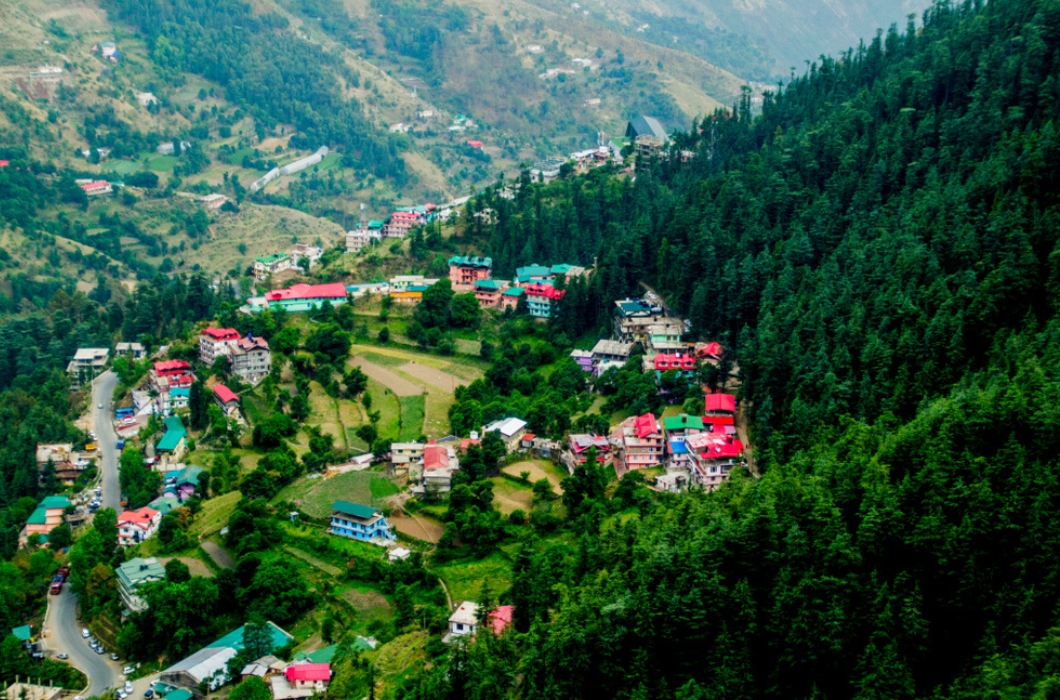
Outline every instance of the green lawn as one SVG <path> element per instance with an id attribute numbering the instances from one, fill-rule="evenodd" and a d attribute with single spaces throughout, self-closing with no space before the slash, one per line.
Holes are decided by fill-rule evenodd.
<path id="1" fill-rule="evenodd" d="M 134 161 L 120 160 L 110 162 L 106 162 L 101 165 L 103 169 L 124 175 L 128 175 L 140 171 L 141 167 L 141 163 Z"/>
<path id="2" fill-rule="evenodd" d="M 157 172 L 171 172 L 179 160 L 177 156 L 160 156 L 150 160 L 148 164 L 148 169 Z"/>
<path id="3" fill-rule="evenodd" d="M 401 410 L 399 400 L 393 393 L 388 391 L 384 385 L 371 378 L 368 381 L 368 390 L 372 397 L 372 411 L 380 412 L 380 419 L 377 427 L 380 437 L 395 440 L 399 439 L 401 428 L 400 424 Z"/>
<path id="4" fill-rule="evenodd" d="M 407 441 L 416 439 L 424 433 L 425 395 L 417 395 L 398 397 L 401 413 L 401 427 L 399 439 Z"/>
<path id="5" fill-rule="evenodd" d="M 207 500 L 202 503 L 202 508 L 189 528 L 189 532 L 196 535 L 205 535 L 218 531 L 225 526 L 242 495 L 237 491 L 233 491 L 218 497 Z"/>
<path id="6" fill-rule="evenodd" d="M 381 505 L 382 499 L 397 492 L 397 487 L 391 482 L 377 472 L 360 471 L 344 473 L 328 479 L 303 477 L 281 490 L 273 501 L 291 501 L 309 515 L 316 518 L 324 518 L 329 515 L 332 504 L 338 499 L 366 505 Z"/>
<path id="7" fill-rule="evenodd" d="M 437 572 L 445 582 L 455 603 L 465 600 L 475 600 L 479 598 L 482 590 L 483 583 L 488 582 L 492 599 L 496 599 L 510 587 L 512 578 L 511 563 L 504 554 L 497 552 L 482 560 L 462 560 L 436 567 Z"/>

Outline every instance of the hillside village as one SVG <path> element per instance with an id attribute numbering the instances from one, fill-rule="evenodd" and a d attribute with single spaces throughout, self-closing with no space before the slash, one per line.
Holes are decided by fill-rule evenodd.
<path id="1" fill-rule="evenodd" d="M 325 695 L 332 683 L 364 683 L 363 667 L 349 665 L 360 654 L 383 660 L 397 644 L 405 654 L 465 643 L 483 626 L 501 638 L 518 617 L 519 601 L 494 599 L 512 583 L 505 544 L 536 528 L 545 535 L 606 487 L 664 493 L 716 489 L 738 472 L 750 477 L 733 372 L 722 344 L 694 339 L 689 322 L 670 313 L 655 293 L 612 301 L 606 335 L 587 335 L 558 355 L 552 342 L 571 297 L 595 286 L 596 268 L 564 262 L 518 265 L 510 277 L 495 277 L 493 259 L 468 252 L 448 256 L 445 276 L 397 275 L 381 281 L 320 281 L 338 255 L 365 257 L 389 239 L 405 241 L 460 219 L 489 226 L 493 211 L 466 199 L 397 210 L 385 221 L 363 221 L 334 251 L 305 244 L 254 259 L 250 269 L 262 292 L 225 305 L 223 314 L 160 346 L 128 339 L 108 347 L 78 347 L 67 367 L 71 391 L 93 393 L 112 385 L 113 392 L 90 400 L 84 420 L 86 442 L 36 444 L 40 483 L 60 494 L 44 500 L 24 523 L 19 542 L 30 550 L 71 541 L 70 568 L 54 578 L 50 594 L 61 597 L 73 585 L 81 596 L 82 644 L 124 666 L 118 700 L 134 695 L 181 700 L 226 693 L 233 683 L 257 678 L 274 700 Z M 170 584 L 239 575 L 246 562 L 297 581 L 282 613 L 274 609 L 281 591 L 259 589 L 257 573 L 242 582 L 240 600 L 261 613 L 229 631 L 204 622 L 187 624 L 225 635 L 202 647 L 157 643 L 151 661 L 130 642 L 161 622 L 159 606 L 172 605 Z M 562 408 L 512 403 L 506 414 L 474 407 L 494 369 L 533 357 L 538 364 L 528 395 L 553 385 L 566 397 Z M 22 644 L 36 655 L 71 654 L 54 628 L 47 620 L 31 624 Z M 573 155 L 562 169 L 584 171 L 622 158 L 608 148 Z M 633 385 L 651 411 L 602 410 Z M 85 587 L 85 567 L 110 582 L 114 595 L 91 594 Z M 89 552 L 87 541 L 114 553 L 109 561 Z M 108 468 L 116 472 L 119 493 L 106 491 Z M 504 200 L 517 196 L 518 182 L 497 191 Z M 355 601 L 366 584 L 372 591 L 367 608 Z M 641 145 L 666 145 L 649 134 Z M 540 183 L 560 175 L 541 170 Z M 662 150 L 636 154 L 655 159 Z M 531 376 L 521 368 L 511 378 Z"/>

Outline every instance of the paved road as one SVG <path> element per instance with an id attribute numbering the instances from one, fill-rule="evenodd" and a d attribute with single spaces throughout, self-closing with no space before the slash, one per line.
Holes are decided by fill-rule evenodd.
<path id="1" fill-rule="evenodd" d="M 120 488 L 118 474 L 118 452 L 116 447 L 117 437 L 113 427 L 112 397 L 118 382 L 118 376 L 109 370 L 99 376 L 93 383 L 92 413 L 94 426 L 101 455 L 102 493 L 102 507 L 112 508 L 120 514 Z M 99 404 L 104 409 L 98 409 Z"/>
<path id="2" fill-rule="evenodd" d="M 66 585 L 59 596 L 48 595 L 49 602 L 45 622 L 47 647 L 49 651 L 56 653 L 64 652 L 69 654 L 71 664 L 86 674 L 88 678 L 89 688 L 81 694 L 87 697 L 102 695 L 105 690 L 121 684 L 121 668 L 106 655 L 96 654 L 81 636 L 82 626 L 76 618 L 77 598 Z"/>

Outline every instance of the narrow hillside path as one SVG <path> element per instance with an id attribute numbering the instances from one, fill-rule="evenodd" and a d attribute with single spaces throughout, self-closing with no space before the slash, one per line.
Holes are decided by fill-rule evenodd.
<path id="1" fill-rule="evenodd" d="M 284 548 L 287 552 L 332 576 L 338 576 L 343 572 L 337 567 L 327 563 L 301 550 L 291 546 L 288 546 Z"/>
<path id="2" fill-rule="evenodd" d="M 223 569 L 231 569 L 235 568 L 235 562 L 231 555 L 226 550 L 216 543 L 209 541 L 203 541 L 201 544 L 202 549 L 206 551 L 217 565 Z"/>

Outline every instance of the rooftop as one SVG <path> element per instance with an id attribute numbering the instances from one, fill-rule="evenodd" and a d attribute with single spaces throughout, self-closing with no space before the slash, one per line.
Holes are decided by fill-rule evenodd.
<path id="1" fill-rule="evenodd" d="M 142 558 L 138 557 L 125 562 L 118 567 L 117 572 L 118 578 L 129 588 L 133 588 L 145 582 L 165 580 L 166 576 L 165 567 L 154 557 Z"/>
<path id="2" fill-rule="evenodd" d="M 213 389 L 214 394 L 224 403 L 238 402 L 238 396 L 228 387 L 222 384 L 217 384 Z"/>
<path id="3" fill-rule="evenodd" d="M 449 258 L 448 263 L 451 266 L 471 267 L 488 269 L 492 267 L 492 259 L 488 257 L 468 256 L 453 256 Z"/>
<path id="4" fill-rule="evenodd" d="M 470 601 L 463 601 L 449 618 L 449 622 L 454 623 L 472 625 L 477 625 L 477 620 L 478 604 Z"/>
<path id="5" fill-rule="evenodd" d="M 704 430 L 704 425 L 702 419 L 697 416 L 693 416 L 683 413 L 679 415 L 667 417 L 663 419 L 663 424 L 667 431 L 693 429 Z"/>
<path id="6" fill-rule="evenodd" d="M 202 331 L 202 335 L 206 335 L 215 340 L 221 341 L 224 340 L 237 340 L 240 336 L 239 332 L 233 328 L 225 328 L 207 327 Z"/>
<path id="7" fill-rule="evenodd" d="M 341 283 L 332 283 L 313 285 L 301 283 L 286 289 L 269 291 L 265 296 L 267 301 L 275 301 L 324 298 L 338 298 L 345 299 L 347 295 L 345 286 Z"/>
<path id="8" fill-rule="evenodd" d="M 331 510 L 358 518 L 365 519 L 369 519 L 380 512 L 375 508 L 346 501 L 340 500 L 333 504 Z"/>
<path id="9" fill-rule="evenodd" d="M 498 431 L 505 437 L 512 437 L 520 430 L 526 427 L 527 423 L 523 420 L 518 418 L 511 417 L 496 421 L 485 428 L 484 432 Z"/>
<path id="10" fill-rule="evenodd" d="M 475 289 L 486 291 L 500 291 L 503 286 L 498 280 L 477 280 L 474 285 Z"/>

